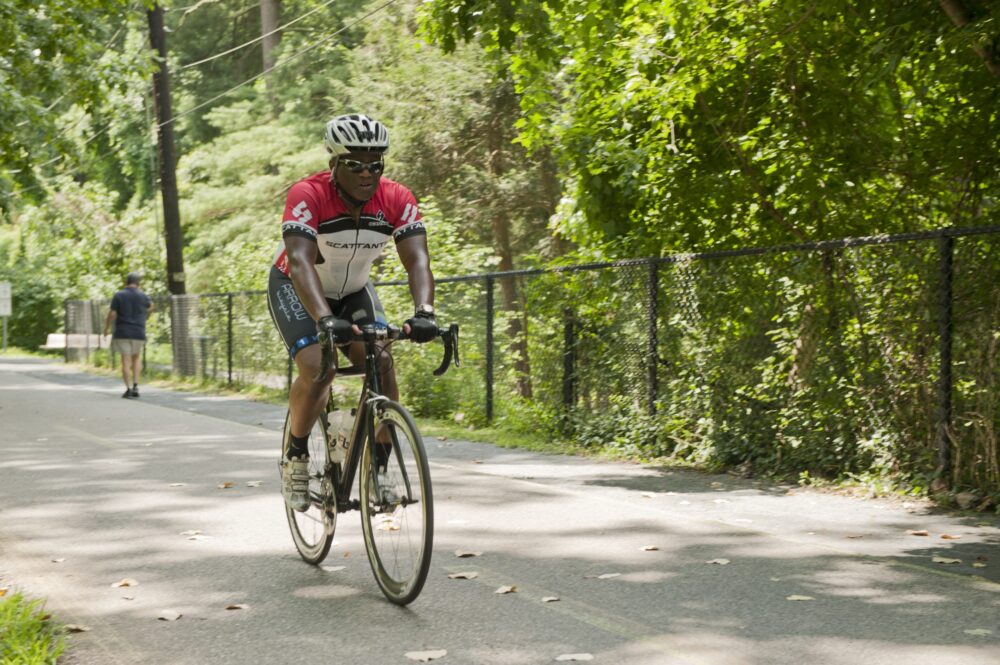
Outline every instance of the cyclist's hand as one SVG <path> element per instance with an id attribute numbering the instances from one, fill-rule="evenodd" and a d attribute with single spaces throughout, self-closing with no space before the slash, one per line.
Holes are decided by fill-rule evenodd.
<path id="1" fill-rule="evenodd" d="M 354 332 L 352 324 L 348 321 L 344 319 L 339 319 L 333 316 L 321 317 L 317 324 L 317 332 L 320 342 L 326 344 L 331 338 L 333 342 L 339 344 L 350 342 L 352 333 Z"/>
<path id="2" fill-rule="evenodd" d="M 418 312 L 415 316 L 404 322 L 404 332 L 414 341 L 418 343 L 425 343 L 434 340 L 438 335 L 438 328 L 434 316 Z"/>

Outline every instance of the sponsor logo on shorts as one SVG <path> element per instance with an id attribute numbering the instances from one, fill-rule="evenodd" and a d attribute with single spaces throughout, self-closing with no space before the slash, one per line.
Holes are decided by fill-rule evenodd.
<path id="1" fill-rule="evenodd" d="M 277 290 L 276 297 L 278 309 L 282 312 L 287 322 L 309 319 L 309 315 L 297 295 L 292 284 L 288 283 L 280 286 Z"/>

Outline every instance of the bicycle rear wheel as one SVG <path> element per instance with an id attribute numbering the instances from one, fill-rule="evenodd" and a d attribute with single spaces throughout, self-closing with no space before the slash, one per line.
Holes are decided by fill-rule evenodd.
<path id="1" fill-rule="evenodd" d="M 319 564 L 327 555 L 331 546 L 336 523 L 337 511 L 335 494 L 332 481 L 332 466 L 328 462 L 328 450 L 326 434 L 326 414 L 322 413 L 314 426 L 309 439 L 310 462 L 309 467 L 309 492 L 311 504 L 307 511 L 301 512 L 292 509 L 286 504 L 285 509 L 293 541 L 301 557 L 308 563 Z M 289 418 L 286 414 L 282 450 L 282 458 L 286 455 L 290 430 Z"/>
<path id="2" fill-rule="evenodd" d="M 430 565 L 433 535 L 433 505 L 429 467 L 421 437 L 410 414 L 398 403 L 386 400 L 375 404 L 375 432 L 382 428 L 392 442 L 391 447 L 366 440 L 360 467 L 360 490 L 363 533 L 368 556 L 376 581 L 386 597 L 395 604 L 406 605 L 418 596 L 425 582 Z"/>

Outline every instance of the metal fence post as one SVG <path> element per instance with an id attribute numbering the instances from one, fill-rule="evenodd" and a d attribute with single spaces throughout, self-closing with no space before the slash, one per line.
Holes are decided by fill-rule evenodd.
<path id="1" fill-rule="evenodd" d="M 563 404 L 565 411 L 564 415 L 568 417 L 571 409 L 575 406 L 576 398 L 575 355 L 575 348 L 576 336 L 574 315 L 572 309 L 566 308 L 564 312 L 564 337 L 563 360 Z"/>
<path id="2" fill-rule="evenodd" d="M 494 412 L 493 393 L 494 369 L 493 339 L 494 335 L 494 277 L 486 276 L 486 337 L 485 341 L 486 367 L 485 385 L 486 393 L 485 415 L 487 424 L 492 424 Z"/>
<path id="3" fill-rule="evenodd" d="M 64 332 L 65 336 L 64 349 L 64 363 L 69 363 L 69 346 L 70 324 L 70 299 L 64 299 Z"/>
<path id="4" fill-rule="evenodd" d="M 647 298 L 648 310 L 648 347 L 647 388 L 648 402 L 647 409 L 650 416 L 656 415 L 656 403 L 658 395 L 658 378 L 657 374 L 658 356 L 658 264 L 651 259 L 648 268 Z"/>
<path id="5" fill-rule="evenodd" d="M 939 477 L 946 477 L 950 474 L 952 461 L 950 441 L 952 420 L 952 397 L 953 387 L 952 364 L 953 332 L 953 280 L 954 238 L 946 228 L 938 240 L 938 248 L 940 277 L 939 288 L 938 314 L 939 337 L 939 380 L 938 384 L 939 410 L 937 427 L 938 467 L 937 473 Z"/>
<path id="6" fill-rule="evenodd" d="M 232 385 L 233 355 L 233 294 L 228 292 L 227 297 L 227 381 L 228 385 Z"/>

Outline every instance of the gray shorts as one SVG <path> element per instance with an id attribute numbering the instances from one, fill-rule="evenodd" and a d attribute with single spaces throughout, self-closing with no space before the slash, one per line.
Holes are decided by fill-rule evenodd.
<path id="1" fill-rule="evenodd" d="M 316 324 L 304 308 L 294 288 L 291 279 L 272 266 L 269 277 L 268 290 L 268 305 L 271 316 L 292 358 L 302 348 L 317 343 Z M 372 283 L 368 281 L 362 290 L 345 296 L 339 300 L 327 299 L 334 316 L 351 321 L 359 326 L 371 323 L 386 325 L 387 320 Z"/>
<path id="2" fill-rule="evenodd" d="M 138 355 L 142 353 L 145 340 L 117 338 L 113 338 L 111 342 L 111 347 L 112 351 L 125 355 Z"/>

